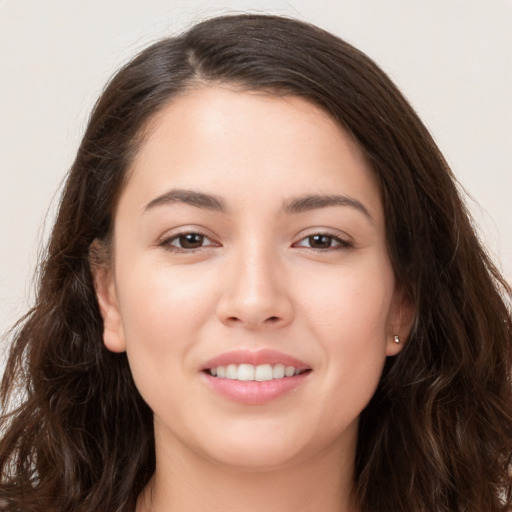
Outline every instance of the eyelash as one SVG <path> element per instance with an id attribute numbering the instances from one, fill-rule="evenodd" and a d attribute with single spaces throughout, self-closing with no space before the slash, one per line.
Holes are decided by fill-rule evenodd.
<path id="1" fill-rule="evenodd" d="M 186 253 L 190 254 L 208 247 L 220 247 L 220 244 L 214 242 L 206 235 L 198 231 L 186 231 L 188 232 L 179 233 L 167 238 L 163 239 L 158 245 L 168 251 L 174 253 Z M 351 242 L 342 238 L 335 234 L 327 232 L 317 232 L 302 238 L 291 246 L 295 247 L 308 249 L 317 252 L 321 252 L 341 250 L 348 250 L 353 248 L 354 244 Z M 212 242 L 207 245 L 202 245 L 198 247 L 186 248 L 175 245 L 172 243 L 191 235 L 202 237 L 201 242 L 202 244 L 206 240 Z M 299 243 L 309 240 L 310 244 L 314 237 L 323 237 L 330 239 L 331 243 L 335 243 L 339 245 L 322 248 L 309 247 Z"/>
<path id="2" fill-rule="evenodd" d="M 352 242 L 342 238 L 340 236 L 333 233 L 325 232 L 317 232 L 302 238 L 299 242 L 294 244 L 294 247 L 300 247 L 312 250 L 316 252 L 322 252 L 340 250 L 347 250 L 351 249 L 355 246 Z M 299 244 L 307 240 L 312 241 L 310 240 L 316 237 L 324 237 L 329 239 L 333 242 L 339 244 L 334 246 L 330 246 L 326 248 L 319 248 L 304 246 Z"/>
<path id="3" fill-rule="evenodd" d="M 185 232 L 179 233 L 169 237 L 162 240 L 158 245 L 162 247 L 166 250 L 173 253 L 190 253 L 198 251 L 211 246 L 219 248 L 220 244 L 213 242 L 208 236 L 203 233 L 199 231 L 187 231 Z M 191 235 L 202 237 L 202 241 L 207 240 L 212 242 L 206 246 L 202 245 L 200 247 L 188 248 L 180 247 L 172 244 L 177 241 Z"/>

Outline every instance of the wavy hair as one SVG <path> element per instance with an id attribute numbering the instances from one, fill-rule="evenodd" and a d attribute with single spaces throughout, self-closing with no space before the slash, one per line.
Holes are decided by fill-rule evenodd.
<path id="1" fill-rule="evenodd" d="M 275 16 L 239 15 L 213 18 L 196 25 L 182 35 L 157 42 L 138 55 L 114 76 L 95 106 L 64 189 L 57 218 L 40 269 L 35 305 L 12 331 L 12 345 L 1 388 L 3 410 L 0 425 L 0 510 L 10 511 L 129 512 L 155 469 L 152 413 L 136 390 L 125 355 L 111 353 L 102 345 L 102 325 L 91 274 L 90 248 L 94 240 L 109 241 L 115 207 L 127 178 L 127 171 L 142 142 L 149 120 L 175 96 L 200 83 L 224 83 L 278 95 L 298 95 L 325 109 L 358 144 L 379 181 L 385 214 L 387 244 L 396 279 L 404 286 L 415 309 L 415 324 L 405 348 L 397 357 L 388 359 L 377 392 L 361 416 L 355 468 L 356 490 L 361 509 L 367 512 L 502 512 L 512 510 L 511 456 L 512 452 L 512 326 L 509 289 L 478 241 L 448 165 L 415 112 L 385 74 L 368 57 L 339 38 L 307 23 Z"/>

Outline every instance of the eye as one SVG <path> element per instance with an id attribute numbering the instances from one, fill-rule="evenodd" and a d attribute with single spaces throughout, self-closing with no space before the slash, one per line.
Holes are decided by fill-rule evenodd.
<path id="1" fill-rule="evenodd" d="M 185 233 L 181 233 L 168 238 L 164 239 L 159 245 L 172 252 L 183 252 L 192 251 L 209 246 L 219 246 L 205 235 L 197 232 L 187 232 Z"/>
<path id="2" fill-rule="evenodd" d="M 352 243 L 337 236 L 332 235 L 323 233 L 317 233 L 301 239 L 298 243 L 294 244 L 295 247 L 302 247 L 309 248 L 317 250 L 340 249 L 345 249 L 353 247 Z"/>

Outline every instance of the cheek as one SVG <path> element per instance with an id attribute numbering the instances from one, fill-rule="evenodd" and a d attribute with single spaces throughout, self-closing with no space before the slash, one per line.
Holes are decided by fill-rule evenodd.
<path id="1" fill-rule="evenodd" d="M 208 276 L 203 274 L 200 280 L 196 271 L 194 279 L 191 269 L 181 268 L 179 272 L 167 265 L 132 261 L 130 265 L 123 263 L 116 268 L 119 301 L 128 358 L 134 379 L 141 393 L 151 406 L 152 395 L 158 391 L 153 388 L 169 389 L 182 374 L 183 369 L 192 371 L 189 356 L 196 346 L 212 310 L 212 286 L 208 284 Z"/>
<path id="2" fill-rule="evenodd" d="M 182 343 L 187 343 L 189 336 L 184 337 L 180 335 L 198 328 L 196 323 L 206 312 L 211 310 L 214 298 L 212 292 L 215 288 L 212 273 L 184 266 L 176 268 L 166 264 L 164 257 L 134 259 L 131 264 L 125 264 L 117 269 L 118 295 L 120 299 L 120 307 L 128 345 L 133 337 L 134 343 L 163 342 L 166 346 L 170 340 L 180 338 Z"/>
<path id="3" fill-rule="evenodd" d="M 322 365 L 326 371 L 325 389 L 335 402 L 353 400 L 359 404 L 355 407 L 363 408 L 373 395 L 380 378 L 386 357 L 386 348 L 388 339 L 388 323 L 394 287 L 394 278 L 389 265 L 383 264 L 387 260 L 380 260 L 356 269 L 341 269 L 322 280 L 318 276 L 303 285 L 317 291 L 306 294 L 307 299 L 303 304 L 303 311 L 308 321 L 307 328 L 311 338 L 317 339 L 322 349 L 323 357 Z"/>
<path id="4" fill-rule="evenodd" d="M 312 326 L 316 327 L 338 346 L 338 341 L 350 343 L 351 339 L 357 345 L 373 345 L 377 338 L 384 345 L 394 288 L 394 280 L 391 268 L 386 264 L 386 260 L 370 260 L 365 265 L 349 266 L 322 273 L 311 274 L 302 281 L 302 307 L 304 314 L 310 318 Z"/>

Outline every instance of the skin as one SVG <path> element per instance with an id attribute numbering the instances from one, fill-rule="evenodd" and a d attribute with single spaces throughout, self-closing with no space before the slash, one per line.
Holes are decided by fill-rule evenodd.
<path id="1" fill-rule="evenodd" d="M 375 391 L 386 357 L 396 355 L 403 345 L 394 343 L 393 335 L 399 334 L 404 341 L 409 331 L 408 308 L 394 276 L 386 248 L 383 211 L 377 182 L 356 144 L 327 113 L 301 98 L 274 96 L 212 85 L 197 87 L 174 99 L 151 121 L 146 140 L 134 162 L 116 210 L 111 266 L 95 269 L 95 281 L 105 328 L 103 341 L 112 352 L 126 351 L 137 387 L 154 412 L 157 465 L 155 475 L 138 502 L 138 511 L 263 511 L 341 511 L 356 510 L 350 498 L 359 415 Z M 253 351 L 272 348 L 306 362 L 311 371 L 295 390 L 262 405 L 238 404 L 211 390 L 200 369 L 208 359 L 238 348 Z M 189 197 L 165 200 L 165 194 L 179 189 L 216 196 L 226 211 L 188 204 Z M 291 203 L 308 194 L 349 197 L 349 202 L 292 210 Z M 179 247 L 185 233 L 201 233 L 196 248 Z"/>

